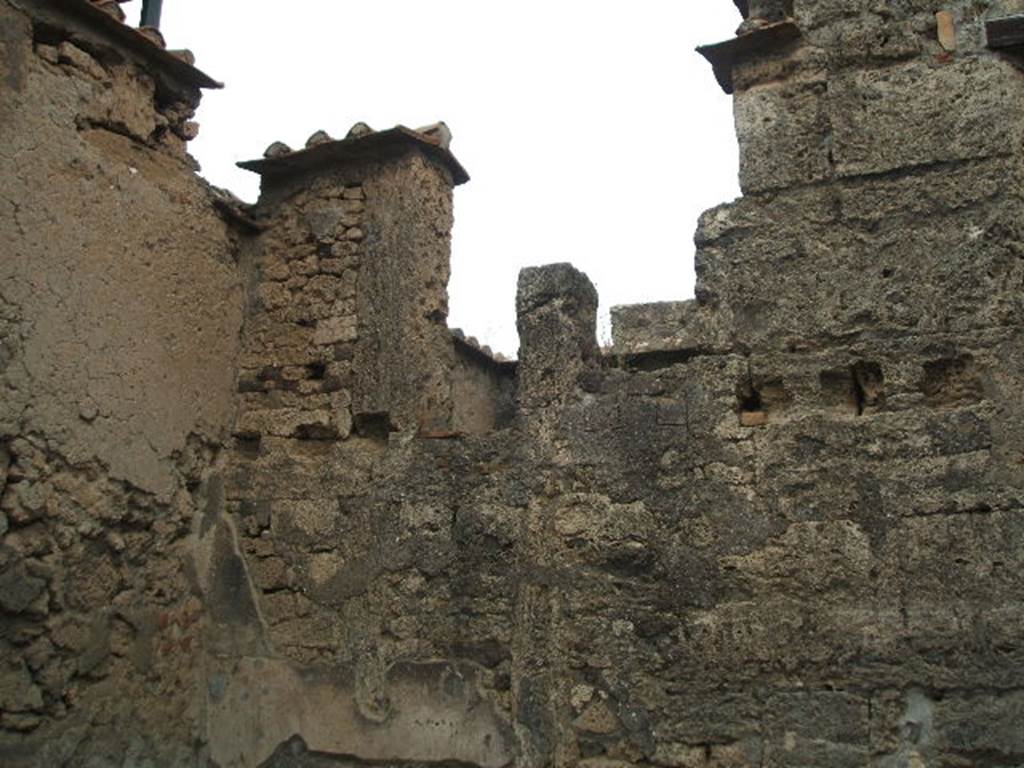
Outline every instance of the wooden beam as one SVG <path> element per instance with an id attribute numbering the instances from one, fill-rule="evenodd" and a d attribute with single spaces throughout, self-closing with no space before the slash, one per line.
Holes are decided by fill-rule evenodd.
<path id="1" fill-rule="evenodd" d="M 799 29 L 793 21 L 785 21 L 758 28 L 729 40 L 720 43 L 698 47 L 696 51 L 712 64 L 716 78 L 727 95 L 733 93 L 732 69 L 736 62 L 783 49 L 801 36 Z"/>
<path id="2" fill-rule="evenodd" d="M 997 49 L 1014 47 L 1024 45 L 1024 14 L 1020 14 L 987 21 L 985 25 L 987 38 L 987 44 L 989 48 Z"/>

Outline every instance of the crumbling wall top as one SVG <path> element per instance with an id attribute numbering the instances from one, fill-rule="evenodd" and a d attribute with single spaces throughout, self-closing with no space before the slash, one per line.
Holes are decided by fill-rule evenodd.
<path id="1" fill-rule="evenodd" d="M 85 42 L 87 47 L 108 46 L 133 60 L 153 77 L 159 92 L 176 98 L 187 97 L 197 104 L 199 89 L 219 89 L 224 85 L 195 67 L 187 51 L 167 51 L 158 32 L 148 29 L 138 29 L 123 23 L 120 19 L 87 0 L 22 0 L 31 10 L 37 26 L 51 26 L 71 37 L 72 41 Z"/>

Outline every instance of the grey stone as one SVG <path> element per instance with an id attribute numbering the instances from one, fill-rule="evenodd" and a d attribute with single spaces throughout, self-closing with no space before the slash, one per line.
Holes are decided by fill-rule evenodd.
<path id="1" fill-rule="evenodd" d="M 22 613 L 28 610 L 37 599 L 45 592 L 47 584 L 45 580 L 30 575 L 23 564 L 12 551 L 8 549 L 3 555 L 4 563 L 0 575 L 0 608 L 9 613 Z"/>
<path id="2" fill-rule="evenodd" d="M 8 712 L 21 713 L 41 710 L 43 706 L 42 692 L 33 682 L 29 671 L 24 664 L 16 660 L 6 660 L 0 667 L 0 708 Z"/>
<path id="3" fill-rule="evenodd" d="M 289 154 L 293 151 L 285 142 L 275 141 L 267 147 L 263 154 L 264 158 L 276 158 Z"/>
<path id="4" fill-rule="evenodd" d="M 556 403 L 576 395 L 579 376 L 595 362 L 597 353 L 596 330 L 597 293 L 587 276 L 565 263 L 524 269 L 520 272 L 516 299 L 517 325 L 520 337 L 518 397 L 524 408 Z"/>
<path id="5" fill-rule="evenodd" d="M 356 123 L 351 127 L 346 136 L 347 139 L 360 138 L 375 132 L 371 127 L 364 122 L 361 121 Z"/>
<path id="6" fill-rule="evenodd" d="M 840 75 L 828 84 L 828 121 L 832 128 L 832 150 L 838 175 L 845 176 L 872 174 L 920 165 L 1003 155 L 1020 139 L 1020 128 L 1004 119 L 1007 113 L 1019 113 L 1024 107 L 1024 85 L 1008 73 L 1009 64 L 994 60 L 963 60 L 947 65 L 940 76 L 933 76 L 927 62 L 916 61 L 880 73 L 868 71 Z M 892 136 L 905 136 L 906 140 L 892 141 Z"/>
<path id="7" fill-rule="evenodd" d="M 443 149 L 449 150 L 452 139 L 452 134 L 450 128 L 442 121 L 418 128 L 417 127 L 416 131 L 432 142 L 436 144 Z"/>
<path id="8" fill-rule="evenodd" d="M 333 141 L 332 137 L 324 130 L 319 130 L 310 135 L 310 136 L 307 140 L 305 146 L 308 148 Z"/>

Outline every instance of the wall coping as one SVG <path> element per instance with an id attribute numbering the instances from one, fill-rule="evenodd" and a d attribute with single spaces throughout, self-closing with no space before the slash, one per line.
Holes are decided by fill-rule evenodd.
<path id="1" fill-rule="evenodd" d="M 388 159 L 412 149 L 418 150 L 440 164 L 450 172 L 456 187 L 470 180 L 468 173 L 449 150 L 415 130 L 400 125 L 393 128 L 363 135 L 328 141 L 273 157 L 239 162 L 238 167 L 258 174 L 271 180 L 319 170 L 326 166 L 359 161 Z"/>

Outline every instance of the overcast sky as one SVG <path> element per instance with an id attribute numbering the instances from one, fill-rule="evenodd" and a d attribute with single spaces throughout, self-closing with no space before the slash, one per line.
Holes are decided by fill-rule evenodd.
<path id="1" fill-rule="evenodd" d="M 454 134 L 452 149 L 473 179 L 456 190 L 449 323 L 512 356 L 517 348 L 514 307 L 516 277 L 520 267 L 567 260 L 588 274 L 600 292 L 603 313 L 616 304 L 690 298 L 693 290 L 693 234 L 700 211 L 738 196 L 731 100 L 717 87 L 709 65 L 692 51 L 696 45 L 729 38 L 741 19 L 730 0 L 545 0 L 502 3 L 414 0 L 164 0 L 163 31 L 171 48 L 190 47 L 203 71 L 226 83 L 225 91 L 207 92 L 198 116 L 202 131 L 190 148 L 209 180 L 252 202 L 258 194 L 258 178 L 233 166 L 236 161 L 258 157 L 276 139 L 299 149 L 318 128 L 340 138 L 359 119 L 378 129 L 446 121 Z M 125 6 L 136 23 L 141 2 Z M 606 318 L 598 335 L 609 338 Z"/>

